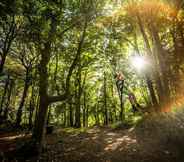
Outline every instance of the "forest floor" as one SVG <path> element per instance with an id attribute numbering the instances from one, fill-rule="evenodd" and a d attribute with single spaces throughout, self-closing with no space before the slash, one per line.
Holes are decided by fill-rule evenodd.
<path id="1" fill-rule="evenodd" d="M 80 131 L 73 129 L 58 129 L 52 134 L 47 136 L 47 148 L 39 159 L 39 161 L 44 162 L 108 162 L 184 162 L 184 154 L 182 155 L 178 148 L 177 144 L 173 144 L 166 145 L 162 143 L 159 139 L 156 134 L 142 133 L 134 128 L 124 129 L 115 129 L 104 127 L 94 127 L 84 131 Z M 16 146 L 18 141 L 22 141 L 22 138 L 28 138 L 31 136 L 29 134 L 25 136 L 25 134 L 15 133 L 10 133 L 8 134 L 0 134 L 0 152 L 7 152 L 13 150 Z M 19 161 L 38 161 L 35 157 L 28 160 L 26 160 L 26 157 Z M 12 161 L 9 158 L 8 162 Z"/>

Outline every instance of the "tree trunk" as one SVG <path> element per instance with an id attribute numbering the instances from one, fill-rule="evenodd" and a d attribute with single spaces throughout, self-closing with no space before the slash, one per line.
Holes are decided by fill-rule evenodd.
<path id="1" fill-rule="evenodd" d="M 86 35 L 87 23 L 88 23 L 86 19 L 85 21 L 84 28 L 82 32 L 81 39 L 80 39 L 77 51 L 78 59 L 78 75 L 77 79 L 78 83 L 77 101 L 76 105 L 75 120 L 75 127 L 79 128 L 81 127 L 80 114 L 81 98 L 82 92 L 81 77 L 81 61 L 82 47 L 84 43 L 84 40 Z"/>
<path id="2" fill-rule="evenodd" d="M 32 88 L 30 101 L 29 106 L 29 129 L 30 131 L 33 127 L 33 119 L 32 121 L 34 111 L 36 108 L 36 103 L 37 105 L 36 100 L 37 96 L 34 94 L 36 94 L 34 82 L 32 82 Z"/>
<path id="3" fill-rule="evenodd" d="M 17 112 L 16 119 L 16 127 L 20 127 L 22 115 L 23 108 L 27 95 L 27 94 L 29 87 L 29 82 L 28 73 L 26 73 L 26 77 L 24 85 L 24 88 L 22 96 L 19 107 Z"/>
<path id="4" fill-rule="evenodd" d="M 0 68 L 0 75 L 3 71 L 3 70 L 6 58 L 6 55 L 4 55 L 1 57 Z"/>
<path id="5" fill-rule="evenodd" d="M 121 91 L 118 84 L 116 81 L 116 85 L 119 97 L 120 103 L 120 108 L 119 119 L 122 123 L 123 122 L 125 118 L 124 109 L 123 95 L 123 91 L 122 93 L 123 87 Z"/>
<path id="6" fill-rule="evenodd" d="M 146 81 L 150 94 L 152 102 L 152 105 L 156 107 L 158 106 L 157 98 L 156 98 L 153 86 L 151 79 L 146 75 Z"/>
<path id="7" fill-rule="evenodd" d="M 120 117 L 119 115 L 120 121 L 122 121 L 123 122 L 125 118 L 124 113 L 124 106 L 123 97 L 123 93 L 121 91 L 120 96 Z"/>
<path id="8" fill-rule="evenodd" d="M 163 83 L 164 90 L 163 103 L 167 103 L 165 102 L 169 101 L 170 97 L 170 93 L 168 77 L 169 67 L 170 66 L 166 63 L 167 59 L 166 61 L 166 56 L 164 55 L 166 55 L 162 47 L 159 36 L 158 31 L 157 31 L 155 26 L 152 21 L 150 26 L 154 42 L 154 44 L 156 48 L 157 52 L 157 56 L 159 60 L 160 71 L 161 71 Z"/>
<path id="9" fill-rule="evenodd" d="M 5 35 L 6 34 L 4 43 L 3 52 L 1 53 L 0 68 L 0 75 L 2 74 L 4 67 L 7 55 L 8 54 L 12 43 L 16 36 L 16 29 L 17 27 L 15 21 L 15 15 L 12 15 L 12 21 L 9 23 L 8 24 L 10 25 L 8 30 L 6 33 L 4 30 Z"/>
<path id="10" fill-rule="evenodd" d="M 5 99 L 8 88 L 9 84 L 9 74 L 8 77 L 6 81 L 3 94 L 1 99 L 0 110 L 0 116 L 3 110 L 3 106 Z"/>
<path id="11" fill-rule="evenodd" d="M 95 123 L 96 125 L 100 125 L 99 112 L 98 108 L 99 110 L 99 101 L 98 101 L 95 107 L 94 115 L 95 117 Z"/>
<path id="12" fill-rule="evenodd" d="M 40 153 L 43 145 L 43 139 L 45 131 L 45 127 L 47 118 L 47 114 L 49 103 L 47 92 L 48 88 L 48 77 L 47 66 L 50 60 L 51 44 L 52 43 L 48 42 L 44 44 L 44 49 L 41 50 L 41 58 L 39 72 L 39 94 L 40 98 L 39 102 L 39 106 L 35 121 L 35 125 L 33 130 L 33 134 L 32 136 L 33 140 L 37 147 L 38 151 Z"/>
<path id="13" fill-rule="evenodd" d="M 83 119 L 82 117 L 83 121 L 83 127 L 86 127 L 86 111 L 84 107 L 83 108 Z"/>
<path id="14" fill-rule="evenodd" d="M 29 108 L 29 130 L 31 130 L 33 126 L 33 121 L 32 120 L 33 116 L 34 108 L 35 105 L 33 101 L 31 100 L 33 100 L 31 97 Z"/>
<path id="15" fill-rule="evenodd" d="M 89 110 L 87 105 L 86 112 L 86 127 L 88 127 L 88 122 Z"/>
<path id="16" fill-rule="evenodd" d="M 108 115 L 107 102 L 107 83 L 106 78 L 106 74 L 104 71 L 104 124 L 107 125 L 108 125 Z"/>
<path id="17" fill-rule="evenodd" d="M 79 67 L 77 75 L 77 88 L 78 86 L 77 90 L 76 94 L 77 92 L 76 98 L 77 96 L 76 101 L 76 105 L 75 120 L 75 126 L 76 128 L 80 128 L 81 126 L 81 121 L 80 116 L 81 118 L 81 111 L 80 113 L 81 109 L 81 96 L 82 92 L 81 81 L 81 67 Z"/>
<path id="18" fill-rule="evenodd" d="M 81 38 L 79 44 L 76 56 L 71 65 L 67 76 L 66 83 L 66 91 L 63 95 L 53 96 L 48 96 L 48 77 L 47 66 L 50 60 L 51 54 L 51 42 L 53 41 L 54 35 L 56 31 L 56 27 L 57 25 L 54 17 L 52 17 L 50 26 L 51 26 L 49 33 L 48 41 L 44 43 L 42 49 L 40 49 L 41 58 L 39 68 L 39 106 L 36 117 L 33 131 L 32 140 L 38 152 L 40 153 L 42 149 L 44 138 L 46 121 L 47 117 L 47 113 L 49 104 L 60 101 L 66 100 L 69 90 L 70 78 L 77 64 L 81 51 L 85 36 L 87 25 L 87 19 L 84 26 L 84 28 L 83 33 Z M 63 34 L 70 28 L 66 28 L 62 33 Z"/>
<path id="19" fill-rule="evenodd" d="M 12 93 L 12 90 L 14 85 L 14 81 L 12 80 L 10 80 L 10 83 L 8 93 L 6 105 L 4 111 L 3 117 L 6 121 L 8 118 L 8 114 L 10 102 Z"/>
<path id="20" fill-rule="evenodd" d="M 73 127 L 73 111 L 72 104 L 73 103 L 69 102 L 69 114 L 70 126 Z"/>
<path id="21" fill-rule="evenodd" d="M 183 90 L 182 83 L 181 85 L 182 81 L 180 71 L 181 68 L 184 60 L 183 54 L 184 46 L 184 41 L 183 34 L 184 33 L 180 32 L 181 28 L 178 24 L 177 26 L 177 22 L 175 19 L 176 23 L 175 21 L 176 24 L 173 25 L 173 29 L 170 31 L 172 38 L 174 48 L 173 55 L 174 57 L 173 70 L 172 70 L 174 74 L 172 78 L 171 77 L 171 81 L 173 85 L 175 93 L 175 97 L 177 97 L 182 96 Z"/>
<path id="22" fill-rule="evenodd" d="M 83 127 L 86 127 L 86 113 L 87 115 L 86 108 L 86 93 L 84 89 L 83 96 Z"/>
<path id="23" fill-rule="evenodd" d="M 66 127 L 67 125 L 67 113 L 66 104 L 62 105 L 65 107 L 63 107 L 64 111 L 63 114 L 64 115 L 63 122 L 63 126 Z"/>
<path id="24" fill-rule="evenodd" d="M 47 120 L 46 125 L 48 126 L 50 122 L 51 109 L 51 107 L 48 108 Z"/>
<path id="25" fill-rule="evenodd" d="M 143 38 L 146 48 L 148 55 L 153 58 L 154 62 L 155 67 L 156 65 L 156 63 L 153 57 L 153 55 L 149 42 L 148 37 L 145 31 L 140 17 L 139 14 L 137 14 L 138 24 Z M 146 81 L 152 101 L 155 104 L 153 105 L 157 105 L 158 102 L 156 98 L 156 94 L 155 94 L 153 86 L 149 75 L 147 73 L 146 76 Z M 159 74 L 158 70 L 157 72 L 157 68 L 156 66 L 155 75 L 154 75 L 157 85 L 158 95 L 161 101 L 161 98 L 162 100 L 164 93 L 163 95 L 163 90 Z"/>

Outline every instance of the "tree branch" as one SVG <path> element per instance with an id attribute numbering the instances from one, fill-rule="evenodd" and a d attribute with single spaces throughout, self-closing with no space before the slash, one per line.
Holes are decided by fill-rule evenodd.
<path id="1" fill-rule="evenodd" d="M 82 35 L 79 42 L 77 52 L 75 58 L 72 63 L 69 69 L 69 70 L 66 80 L 66 89 L 64 94 L 57 96 L 49 96 L 48 99 L 50 101 L 48 101 L 50 104 L 54 102 L 64 101 L 69 95 L 70 81 L 72 75 L 75 68 L 76 67 L 81 54 L 82 46 L 83 45 L 86 34 L 87 25 L 87 21 L 86 19 L 84 26 Z"/>

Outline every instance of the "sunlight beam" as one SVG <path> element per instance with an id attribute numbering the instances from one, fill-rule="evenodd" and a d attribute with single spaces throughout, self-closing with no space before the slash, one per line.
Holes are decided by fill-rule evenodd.
<path id="1" fill-rule="evenodd" d="M 142 56 L 133 56 L 131 59 L 131 63 L 133 66 L 133 67 L 139 71 L 143 70 L 145 67 L 147 63 L 144 57 Z"/>

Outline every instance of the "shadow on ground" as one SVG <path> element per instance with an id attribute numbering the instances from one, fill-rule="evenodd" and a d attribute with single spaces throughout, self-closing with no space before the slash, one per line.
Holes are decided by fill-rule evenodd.
<path id="1" fill-rule="evenodd" d="M 58 129 L 54 134 L 47 136 L 47 148 L 38 160 L 36 157 L 29 159 L 25 157 L 18 160 L 23 161 L 58 162 L 180 162 L 184 161 L 183 150 L 179 143 L 176 143 L 172 141 L 168 141 L 167 137 L 160 138 L 157 130 L 159 127 L 155 128 L 153 127 L 148 129 L 144 126 L 140 125 L 135 128 L 117 130 L 109 128 L 103 128 L 95 127 L 88 130 L 84 132 L 69 132 L 62 129 Z M 0 152 L 7 152 L 15 149 L 17 144 L 24 138 L 28 137 L 30 135 L 18 134 L 12 134 L 10 133 L 5 136 L 1 135 L 0 138 Z M 16 160 L 12 158 L 12 159 L 7 160 L 8 162 Z M 0 154 L 3 155 L 3 153 Z"/>

